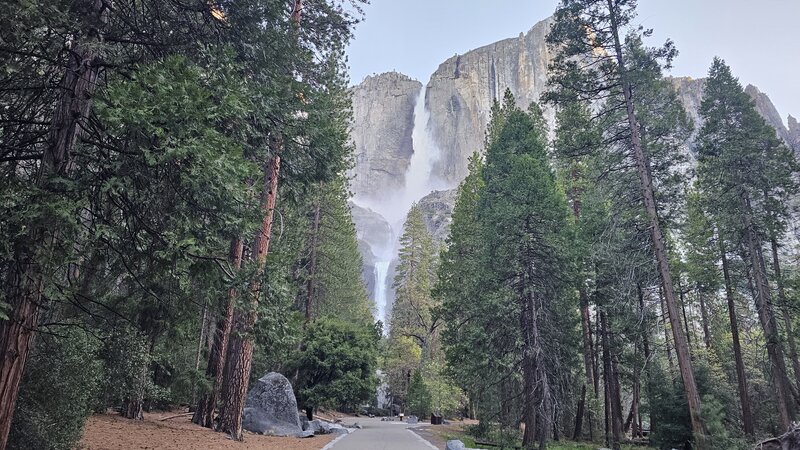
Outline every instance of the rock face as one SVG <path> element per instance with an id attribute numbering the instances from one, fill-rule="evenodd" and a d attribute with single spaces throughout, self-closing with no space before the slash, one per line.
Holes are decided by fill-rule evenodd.
<path id="1" fill-rule="evenodd" d="M 393 242 L 393 233 L 388 223 L 384 218 L 375 212 L 368 208 L 359 206 L 351 202 L 350 205 L 351 211 L 356 228 L 358 242 L 363 264 L 362 269 L 362 274 L 370 298 L 374 301 L 375 285 L 377 282 L 375 265 L 381 255 L 376 255 L 375 250 L 386 248 Z"/>
<path id="2" fill-rule="evenodd" d="M 421 83 L 397 72 L 392 72 L 366 78 L 362 83 L 352 89 L 353 121 L 350 134 L 355 148 L 355 157 L 356 169 L 352 187 L 357 196 L 364 196 L 368 198 L 385 190 L 395 190 L 404 186 L 404 177 L 413 151 L 412 147 L 413 115 L 416 101 L 422 87 Z"/>
<path id="3" fill-rule="evenodd" d="M 790 142 L 794 149 L 796 154 L 800 155 L 800 126 L 797 121 L 793 116 L 789 115 L 788 118 L 788 130 L 791 141 Z"/>
<path id="4" fill-rule="evenodd" d="M 434 240 L 439 244 L 443 244 L 448 236 L 452 219 L 452 213 L 457 194 L 457 189 L 442 191 L 434 191 L 419 201 L 418 204 L 420 208 L 429 233 L 433 236 Z"/>
<path id="5" fill-rule="evenodd" d="M 796 120 L 790 115 L 788 119 L 788 129 L 780 115 L 768 96 L 752 85 L 747 85 L 745 91 L 754 101 L 757 112 L 765 119 L 767 123 L 775 129 L 778 136 L 795 149 L 800 141 L 800 130 Z M 705 78 L 695 79 L 688 77 L 669 78 L 678 93 L 679 98 L 687 112 L 695 124 L 695 133 L 701 128 L 702 122 L 699 114 L 705 83 Z"/>
<path id="6" fill-rule="evenodd" d="M 392 236 L 390 224 L 374 210 L 380 210 L 388 217 L 393 208 L 392 200 L 405 186 L 405 175 L 414 152 L 414 127 L 426 127 L 427 133 L 440 155 L 430 168 L 430 176 L 449 186 L 457 186 L 467 174 L 468 158 L 475 152 L 482 152 L 485 132 L 493 102 L 501 99 L 507 88 L 513 93 L 520 107 L 526 108 L 533 102 L 538 101 L 547 88 L 547 69 L 552 57 L 545 40 L 553 19 L 546 19 L 533 26 L 527 33 L 491 44 L 450 58 L 442 63 L 432 75 L 425 89 L 425 104 L 430 116 L 428 123 L 415 123 L 414 109 L 423 84 L 396 72 L 369 77 L 352 89 L 354 117 L 351 134 L 356 156 L 352 189 L 356 201 L 372 206 L 373 210 L 354 207 L 353 212 L 364 259 L 364 276 L 372 295 L 375 285 L 375 261 L 387 261 L 387 256 L 377 254 L 391 249 L 396 236 Z M 444 241 L 449 231 L 450 218 L 455 198 L 455 190 L 432 193 L 420 200 L 428 228 L 439 243 Z M 757 110 L 786 142 L 800 155 L 800 124 L 791 116 L 787 127 L 767 95 L 749 84 L 745 90 L 754 100 Z M 670 78 L 687 112 L 699 129 L 699 112 L 705 80 L 686 77 Z M 544 115 L 553 128 L 554 116 L 551 108 L 544 108 Z M 387 314 L 391 309 L 392 289 L 387 292 Z M 689 143 L 689 157 L 694 156 Z M 388 281 L 393 278 L 391 266 Z"/>
<path id="7" fill-rule="evenodd" d="M 752 85 L 746 85 L 745 92 L 754 100 L 757 110 L 772 127 L 776 129 L 778 136 L 786 142 L 791 144 L 791 138 L 787 129 L 779 113 L 767 95 L 763 93 L 756 87 Z"/>
<path id="8" fill-rule="evenodd" d="M 432 76 L 427 86 L 426 104 L 431 114 L 429 127 L 436 143 L 442 152 L 442 158 L 433 171 L 454 186 L 466 176 L 468 157 L 473 153 L 482 151 L 485 131 L 494 99 L 501 100 L 506 89 L 510 89 L 521 107 L 526 108 L 533 102 L 537 101 L 546 87 L 547 77 L 547 67 L 551 58 L 544 39 L 553 20 L 547 19 L 538 23 L 526 34 L 521 34 L 516 38 L 508 39 L 455 56 L 442 63 Z"/>
<path id="9" fill-rule="evenodd" d="M 242 425 L 244 429 L 254 433 L 281 436 L 292 436 L 301 435 L 302 429 L 298 414 L 297 404 L 292 387 L 287 378 L 280 374 L 272 372 L 259 379 L 250 389 L 245 402 L 244 415 Z"/>

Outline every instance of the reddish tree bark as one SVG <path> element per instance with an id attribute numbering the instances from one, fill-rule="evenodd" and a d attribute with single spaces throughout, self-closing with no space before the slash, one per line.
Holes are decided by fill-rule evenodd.
<path id="1" fill-rule="evenodd" d="M 214 380 L 212 391 L 201 397 L 192 419 L 193 423 L 209 428 L 214 428 L 214 413 L 221 391 L 224 380 L 224 372 L 227 350 L 232 326 L 235 303 L 238 294 L 235 288 L 230 288 L 224 303 L 223 314 L 217 322 L 207 368 L 206 375 Z M 231 243 L 229 259 L 233 269 L 237 271 L 241 268 L 243 259 L 243 241 L 237 237 Z"/>
<path id="2" fill-rule="evenodd" d="M 40 251 L 54 244 L 59 230 L 53 228 L 53 222 L 44 217 L 29 225 L 30 233 L 15 243 L 14 256 L 3 287 L 5 298 L 12 308 L 9 320 L 0 322 L 0 448 L 4 448 L 7 442 L 22 376 L 32 344 L 42 305 L 43 269 L 39 263 Z M 70 171 L 72 150 L 81 132 L 80 124 L 88 117 L 97 85 L 99 48 L 96 44 L 102 37 L 99 31 L 106 19 L 107 4 L 100 0 L 85 0 L 85 4 L 91 16 L 86 19 L 91 25 L 79 44 L 71 50 L 64 78 L 61 84 L 62 96 L 53 113 L 47 142 L 36 179 L 37 186 L 45 188 L 52 177 L 65 175 Z"/>
<path id="3" fill-rule="evenodd" d="M 242 441 L 242 417 L 252 363 L 253 345 L 252 333 L 257 319 L 257 310 L 269 247 L 276 202 L 283 144 L 282 138 L 276 138 L 272 146 L 275 155 L 264 168 L 265 179 L 260 204 L 264 214 L 261 226 L 254 240 L 253 247 L 256 269 L 250 286 L 249 299 L 246 309 L 234 308 L 233 324 L 227 352 L 227 359 L 224 373 L 223 394 L 224 403 L 220 415 L 219 430 L 228 434 L 235 440 Z"/>

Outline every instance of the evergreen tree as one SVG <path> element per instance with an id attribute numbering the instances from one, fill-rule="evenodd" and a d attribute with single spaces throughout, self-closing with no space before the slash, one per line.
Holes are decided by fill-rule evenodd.
<path id="1" fill-rule="evenodd" d="M 422 350 L 424 358 L 429 358 L 436 344 L 439 322 L 433 313 L 434 303 L 431 292 L 435 278 L 438 255 L 435 245 L 424 221 L 421 210 L 417 204 L 411 206 L 400 241 L 399 261 L 397 266 L 393 285 L 396 293 L 390 320 L 390 336 L 412 338 Z"/>
<path id="2" fill-rule="evenodd" d="M 350 323 L 334 318 L 317 319 L 308 326 L 301 350 L 294 356 L 290 366 L 298 371 L 298 377 L 295 388 L 298 394 L 299 404 L 306 409 L 310 421 L 313 417 L 311 412 L 319 407 L 334 408 L 352 411 L 372 398 L 378 385 L 376 373 L 378 344 L 380 337 L 373 326 L 356 323 Z"/>
<path id="3" fill-rule="evenodd" d="M 336 317 L 343 320 L 351 320 L 364 324 L 372 324 L 372 308 L 362 278 L 362 265 L 355 228 L 347 201 L 347 193 L 344 176 L 320 186 L 318 191 L 311 194 L 310 210 L 307 242 L 299 261 L 300 281 L 303 285 L 298 297 L 298 304 L 304 312 L 307 320 L 319 317 Z"/>
<path id="4" fill-rule="evenodd" d="M 625 0 L 563 0 L 557 8 L 554 26 L 546 39 L 557 48 L 557 53 L 551 68 L 550 82 L 555 88 L 549 99 L 561 102 L 577 99 L 585 101 L 602 101 L 607 112 L 599 117 L 606 122 L 607 140 L 619 142 L 626 151 L 624 159 L 636 169 L 640 198 L 647 216 L 653 253 L 670 322 L 693 429 L 698 445 L 703 446 L 705 430 L 701 416 L 701 404 L 687 339 L 682 326 L 670 267 L 662 214 L 658 204 L 657 189 L 661 181 L 654 172 L 653 157 L 659 141 L 650 139 L 650 144 L 656 144 L 656 148 L 648 148 L 648 138 L 642 134 L 647 128 L 636 84 L 641 82 L 639 74 L 658 71 L 664 66 L 669 66 L 676 52 L 671 40 L 658 49 L 643 49 L 640 44 L 642 31 L 629 29 L 635 14 L 636 2 Z"/>
<path id="5" fill-rule="evenodd" d="M 774 384 L 775 400 L 782 425 L 787 428 L 795 418 L 793 397 L 798 397 L 788 377 L 783 347 L 773 306 L 772 294 L 763 253 L 764 242 L 783 233 L 782 223 L 787 215 L 785 208 L 788 199 L 798 191 L 792 173 L 796 165 L 792 153 L 758 114 L 751 99 L 746 95 L 727 65 L 717 57 L 709 71 L 700 112 L 703 122 L 698 138 L 698 181 L 708 205 L 707 210 L 712 214 L 721 234 L 730 238 L 736 246 L 740 245 L 753 281 L 753 296 L 766 341 Z"/>

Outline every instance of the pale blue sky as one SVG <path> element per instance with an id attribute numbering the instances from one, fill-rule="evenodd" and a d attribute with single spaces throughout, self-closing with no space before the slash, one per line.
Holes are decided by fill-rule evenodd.
<path id="1" fill-rule="evenodd" d="M 753 84 L 769 95 L 785 121 L 787 114 L 800 115 L 800 0 L 639 0 L 637 23 L 656 30 L 652 43 L 661 42 L 669 36 L 675 41 L 680 52 L 671 74 L 678 76 L 705 77 L 714 55 L 724 58 L 744 84 Z M 553 13 L 558 0 L 371 0 L 372 4 L 365 8 L 366 20 L 357 28 L 355 40 L 349 50 L 352 83 L 358 83 L 367 75 L 397 70 L 425 83 L 441 62 L 453 55 L 528 31 L 537 22 Z"/>

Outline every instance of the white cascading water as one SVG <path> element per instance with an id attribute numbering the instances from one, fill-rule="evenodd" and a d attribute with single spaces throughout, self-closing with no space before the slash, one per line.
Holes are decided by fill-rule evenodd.
<path id="1" fill-rule="evenodd" d="M 450 188 L 447 183 L 433 173 L 433 168 L 442 155 L 434 142 L 428 128 L 430 114 L 425 104 L 426 88 L 423 86 L 416 100 L 412 136 L 413 154 L 405 174 L 404 188 L 398 192 L 388 193 L 379 201 L 361 201 L 354 199 L 356 203 L 368 208 L 384 217 L 392 230 L 391 242 L 386 242 L 379 245 L 373 245 L 371 249 L 378 259 L 375 265 L 375 285 L 374 298 L 377 310 L 376 319 L 384 322 L 384 329 L 388 330 L 387 318 L 389 314 L 387 302 L 392 281 L 387 278 L 391 262 L 396 259 L 399 248 L 399 241 L 406 217 L 413 204 L 433 191 Z"/>
<path id="2" fill-rule="evenodd" d="M 385 322 L 386 317 L 387 295 L 387 280 L 390 263 L 390 261 L 379 261 L 375 263 L 375 279 L 374 296 L 373 296 L 377 310 L 377 319 Z"/>

